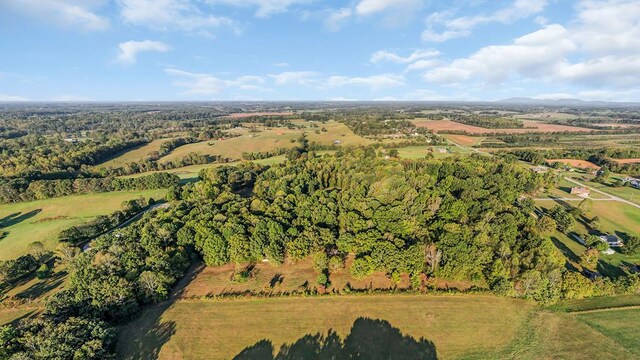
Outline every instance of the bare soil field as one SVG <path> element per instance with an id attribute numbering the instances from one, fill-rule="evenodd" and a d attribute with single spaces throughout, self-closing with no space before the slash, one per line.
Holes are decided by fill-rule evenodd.
<path id="1" fill-rule="evenodd" d="M 636 158 L 620 159 L 615 159 L 611 158 L 611 160 L 617 162 L 621 164 L 636 163 L 640 163 L 640 158 Z"/>
<path id="2" fill-rule="evenodd" d="M 515 133 L 540 132 L 589 132 L 594 130 L 592 129 L 582 128 L 564 125 L 548 124 L 531 120 L 521 120 L 525 128 L 515 129 L 490 129 L 458 123 L 450 120 L 415 120 L 414 124 L 420 127 L 424 127 L 436 132 L 453 130 L 458 131 L 465 131 L 471 134 L 481 134 L 500 133 L 504 134 Z"/>
<path id="3" fill-rule="evenodd" d="M 569 159 L 547 159 L 547 161 L 551 163 L 560 162 L 575 168 L 592 169 L 596 169 L 597 171 L 601 167 L 588 161 L 583 160 Z"/>
<path id="4" fill-rule="evenodd" d="M 464 135 L 445 134 L 444 137 L 460 145 L 465 146 L 473 146 L 478 144 L 483 140 L 486 138 L 482 137 L 473 137 L 465 135 Z"/>
<path id="5" fill-rule="evenodd" d="M 256 112 L 254 113 L 234 113 L 226 116 L 224 117 L 235 118 L 243 118 L 255 116 L 286 116 L 295 114 L 292 112 Z"/>

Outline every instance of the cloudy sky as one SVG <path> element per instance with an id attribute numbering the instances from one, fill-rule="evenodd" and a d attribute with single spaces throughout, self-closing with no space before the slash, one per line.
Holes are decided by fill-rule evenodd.
<path id="1" fill-rule="evenodd" d="M 542 98 L 578 98 L 589 100 L 640 101 L 640 0 L 453 0 L 449 1 L 425 0 L 0 0 L 0 101 L 25 100 L 338 100 L 492 100 L 523 96 Z"/>

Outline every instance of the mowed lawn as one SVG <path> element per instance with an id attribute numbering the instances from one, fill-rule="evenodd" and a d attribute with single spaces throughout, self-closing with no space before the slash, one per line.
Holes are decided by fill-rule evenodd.
<path id="1" fill-rule="evenodd" d="M 354 295 L 334 297 L 330 296 L 307 298 L 300 297 L 211 301 L 201 300 L 182 300 L 170 305 L 162 304 L 144 311 L 140 318 L 121 329 L 119 339 L 120 358 L 127 359 L 168 359 L 231 359 L 245 349 L 263 340 L 270 342 L 276 352 L 284 344 L 292 344 L 307 335 L 325 334 L 332 329 L 344 340 L 358 318 L 383 320 L 403 334 L 417 340 L 421 338 L 433 342 L 439 359 L 450 359 L 473 353 L 494 353 L 511 343 L 535 305 L 524 301 L 485 295 Z"/>
<path id="2" fill-rule="evenodd" d="M 633 309 L 618 309 L 610 311 L 600 311 L 577 314 L 577 318 L 582 322 L 597 330 L 630 352 L 636 354 L 637 358 L 640 358 L 640 309 L 635 308 Z"/>
<path id="3" fill-rule="evenodd" d="M 4 231 L 8 231 L 8 235 L 0 241 L 0 260 L 12 259 L 28 253 L 28 247 L 32 242 L 39 241 L 43 243 L 47 249 L 54 249 L 57 245 L 57 236 L 63 230 L 71 226 L 80 224 L 90 220 L 99 215 L 105 215 L 121 209 L 124 201 L 140 197 L 159 199 L 165 196 L 166 190 L 162 189 L 158 190 L 111 192 L 55 198 L 37 201 L 7 204 L 0 205 L 0 222 Z"/>
<path id="4" fill-rule="evenodd" d="M 285 128 L 266 128 L 256 133 L 250 133 L 247 129 L 235 130 L 229 132 L 240 136 L 223 140 L 212 140 L 181 146 L 168 155 L 162 158 L 159 162 L 167 162 L 182 158 L 192 152 L 204 154 L 217 155 L 233 159 L 242 159 L 242 152 L 261 152 L 270 151 L 280 148 L 288 148 L 297 145 L 291 140 L 296 140 L 305 132 L 309 141 L 331 146 L 338 139 L 342 145 L 366 145 L 375 143 L 376 141 L 364 138 L 355 134 L 344 124 L 332 121 L 325 124 L 317 123 L 318 128 L 291 129 Z M 316 133 L 316 131 L 324 127 L 328 131 Z M 309 123 L 301 122 L 306 127 Z M 390 142 L 394 140 L 386 140 Z"/>

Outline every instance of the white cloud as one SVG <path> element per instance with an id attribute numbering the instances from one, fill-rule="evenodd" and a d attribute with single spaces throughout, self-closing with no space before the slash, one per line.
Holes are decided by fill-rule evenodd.
<path id="1" fill-rule="evenodd" d="M 425 79 L 432 82 L 445 83 L 453 83 L 468 80 L 473 77 L 480 77 L 490 83 L 499 83 L 506 80 L 510 75 L 518 75 L 526 77 L 533 77 L 548 76 L 550 71 L 562 63 L 569 54 L 576 50 L 576 45 L 570 40 L 568 31 L 563 26 L 555 24 L 516 39 L 510 45 L 493 45 L 482 48 L 467 58 L 463 58 L 452 61 L 450 64 L 435 68 L 425 74 Z"/>
<path id="2" fill-rule="evenodd" d="M 358 15 L 366 16 L 375 14 L 391 10 L 410 11 L 414 9 L 418 8 L 422 5 L 422 1 L 418 0 L 362 0 L 356 5 L 355 10 Z"/>
<path id="3" fill-rule="evenodd" d="M 237 31 L 239 31 L 234 22 L 230 18 L 216 16 L 206 13 L 199 8 L 195 3 L 188 0 L 118 0 L 120 8 L 120 14 L 124 22 L 130 24 L 135 25 L 146 26 L 153 29 L 162 30 L 168 30 L 175 29 L 187 31 L 199 32 L 205 35 L 210 35 L 209 30 L 222 27 L 230 27 Z"/>
<path id="4" fill-rule="evenodd" d="M 329 16 L 324 20 L 325 27 L 331 31 L 336 31 L 340 30 L 346 20 L 350 18 L 353 14 L 353 10 L 350 8 L 342 8 L 330 12 Z"/>
<path id="5" fill-rule="evenodd" d="M 440 55 L 439 51 L 431 49 L 426 50 L 417 50 L 408 56 L 404 57 L 401 56 L 389 51 L 383 50 L 378 51 L 373 54 L 369 60 L 373 63 L 377 63 L 385 61 L 403 64 L 413 63 L 419 60 L 436 57 Z"/>
<path id="6" fill-rule="evenodd" d="M 235 89 L 249 91 L 266 91 L 270 90 L 262 86 L 265 82 L 265 78 L 258 76 L 243 76 L 233 79 L 222 79 L 211 74 L 195 73 L 169 68 L 164 70 L 169 75 L 182 79 L 175 82 L 175 85 L 186 89 L 185 95 L 210 95 L 222 93 L 224 90 Z"/>
<path id="7" fill-rule="evenodd" d="M 427 28 L 422 34 L 422 40 L 430 42 L 443 42 L 455 38 L 470 36 L 472 29 L 480 25 L 495 22 L 505 24 L 510 24 L 516 21 L 538 14 L 544 10 L 549 0 L 515 0 L 512 4 L 488 15 L 484 14 L 452 18 L 453 13 L 449 11 L 432 13 L 427 19 Z M 440 27 L 445 27 L 441 30 L 436 30 Z"/>
<path id="8" fill-rule="evenodd" d="M 25 101 L 29 101 L 29 99 L 19 96 L 10 95 L 4 94 L 0 94 L 0 102 L 6 102 Z"/>
<path id="9" fill-rule="evenodd" d="M 403 76 L 391 74 L 383 74 L 379 75 L 364 77 L 331 76 L 326 81 L 326 86 L 332 88 L 348 86 L 365 86 L 370 88 L 373 90 L 378 90 L 393 87 L 397 87 L 405 85 L 405 80 Z"/>
<path id="10" fill-rule="evenodd" d="M 172 49 L 170 46 L 162 42 L 158 41 L 145 40 L 143 41 L 129 41 L 121 43 L 118 46 L 120 52 L 117 58 L 119 62 L 126 64 L 131 64 L 136 62 L 138 53 L 143 52 L 166 52 Z"/>
<path id="11" fill-rule="evenodd" d="M 633 89 L 640 86 L 640 21 L 640 2 L 632 0 L 618 0 L 600 1 L 584 0 L 578 3 L 576 17 L 566 27 L 558 24 L 550 24 L 539 30 L 516 39 L 511 44 L 486 46 L 467 57 L 454 60 L 449 63 L 426 72 L 425 77 L 427 81 L 448 84 L 479 78 L 486 83 L 498 84 L 514 77 L 551 83 L 565 83 L 601 89 Z"/>
<path id="12" fill-rule="evenodd" d="M 424 70 L 436 67 L 442 63 L 442 61 L 435 59 L 430 59 L 428 60 L 419 60 L 407 66 L 406 72 L 408 72 L 416 70 Z"/>
<path id="13" fill-rule="evenodd" d="M 261 17 L 268 17 L 271 15 L 279 13 L 286 12 L 292 5 L 309 3 L 311 0 L 207 0 L 208 3 L 217 4 L 222 4 L 241 7 L 258 7 L 254 16 Z"/>
<path id="14" fill-rule="evenodd" d="M 69 102 L 81 102 L 92 101 L 92 99 L 87 97 L 74 95 L 59 95 L 52 98 L 52 101 Z"/>
<path id="15" fill-rule="evenodd" d="M 274 80 L 277 85 L 282 85 L 294 83 L 297 84 L 308 85 L 314 83 L 316 77 L 319 73 L 307 71 L 291 71 L 289 72 L 284 72 L 277 74 L 269 74 L 268 76 Z"/>
<path id="16" fill-rule="evenodd" d="M 42 21 L 52 23 L 64 27 L 77 28 L 84 31 L 102 31 L 109 28 L 110 24 L 108 19 L 95 13 L 95 10 L 103 6 L 106 2 L 102 0 L 2 0 L 0 3 L 0 10 L 5 9 L 32 17 Z"/>

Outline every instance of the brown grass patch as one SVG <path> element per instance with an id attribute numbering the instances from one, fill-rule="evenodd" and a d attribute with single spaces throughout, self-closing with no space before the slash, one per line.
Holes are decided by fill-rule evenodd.
<path id="1" fill-rule="evenodd" d="M 460 145 L 465 146 L 472 146 L 476 145 L 485 138 L 481 137 L 473 137 L 465 135 L 461 135 L 447 134 L 448 135 L 444 135 L 444 137 Z"/>
<path id="2" fill-rule="evenodd" d="M 490 129 L 458 123 L 450 120 L 436 120 L 432 121 L 428 120 L 415 120 L 414 124 L 420 127 L 424 127 L 435 132 L 448 131 L 465 131 L 471 134 L 480 134 L 499 133 L 503 134 L 516 133 L 539 132 L 589 132 L 595 130 L 591 129 L 562 125 L 548 124 L 531 120 L 521 120 L 525 128 L 515 129 Z"/>

